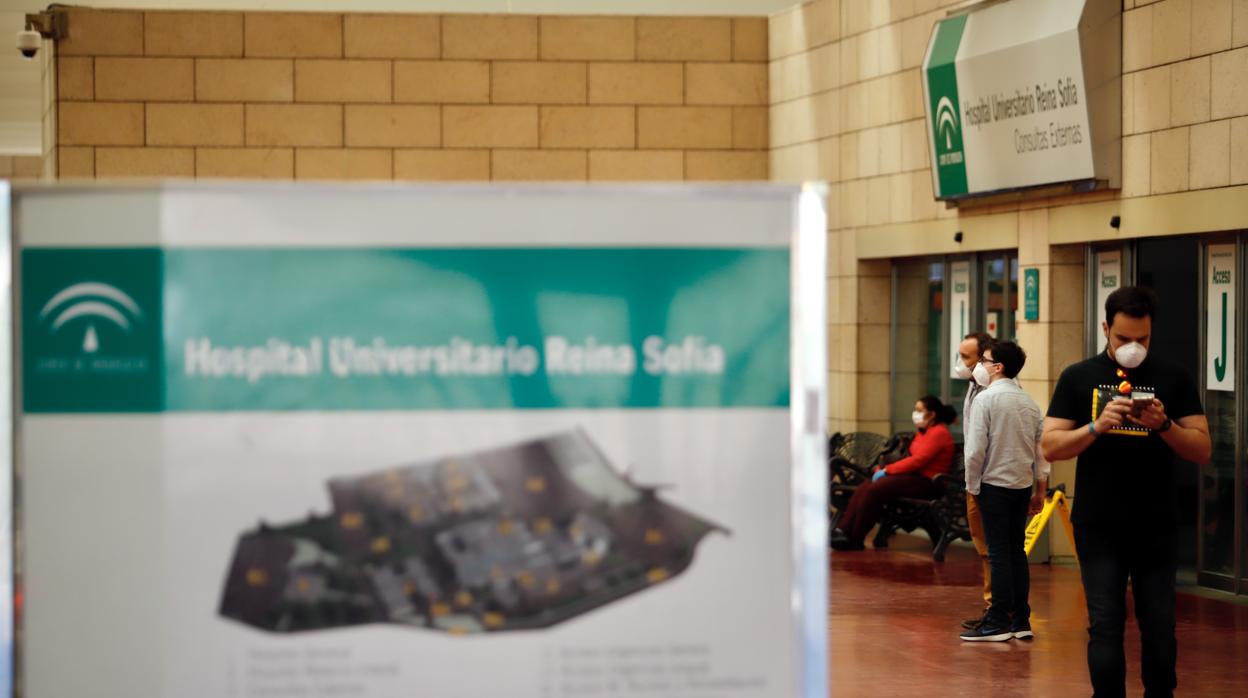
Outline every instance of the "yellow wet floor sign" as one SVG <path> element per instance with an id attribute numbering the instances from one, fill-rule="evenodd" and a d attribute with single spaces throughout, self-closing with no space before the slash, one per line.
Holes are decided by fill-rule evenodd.
<path id="1" fill-rule="evenodd" d="M 1056 511 L 1064 524 L 1065 531 L 1070 541 L 1072 550 L 1076 549 L 1070 513 L 1063 487 L 1059 486 L 1047 500 L 1041 512 L 1032 518 L 1026 529 L 1025 536 L 1025 554 L 1030 555 L 1038 538 Z M 1078 558 L 1076 552 L 1076 563 Z"/>

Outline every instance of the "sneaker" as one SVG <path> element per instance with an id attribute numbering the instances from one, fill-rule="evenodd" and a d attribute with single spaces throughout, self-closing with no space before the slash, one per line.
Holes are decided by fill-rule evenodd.
<path id="1" fill-rule="evenodd" d="M 976 628 L 967 630 L 960 635 L 961 640 L 972 642 L 995 642 L 1008 641 L 1014 636 L 1011 631 L 1004 628 L 994 626 L 984 623 Z"/>
<path id="2" fill-rule="evenodd" d="M 961 624 L 962 628 L 969 630 L 974 629 L 982 625 L 986 619 L 987 614 L 985 611 L 985 614 L 981 616 L 965 620 Z"/>
<path id="3" fill-rule="evenodd" d="M 1034 638 L 1034 634 L 1028 621 L 1022 623 L 1013 625 L 1010 629 L 1013 638 L 1023 640 L 1029 640 Z"/>

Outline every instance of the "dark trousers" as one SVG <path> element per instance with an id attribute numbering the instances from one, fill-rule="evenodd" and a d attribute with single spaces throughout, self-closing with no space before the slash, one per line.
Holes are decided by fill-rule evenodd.
<path id="1" fill-rule="evenodd" d="M 840 522 L 840 527 L 850 541 L 861 543 L 879 520 L 885 505 L 900 498 L 937 498 L 943 493 L 942 488 L 926 476 L 908 473 L 899 475 L 891 475 L 874 482 L 868 481 L 858 486 L 852 495 Z"/>
<path id="2" fill-rule="evenodd" d="M 1007 629 L 1030 621 L 1029 595 L 1029 569 L 1024 547 L 1028 507 L 1032 494 L 1032 488 L 1010 489 L 983 483 L 976 498 L 981 513 L 988 550 L 992 598 L 985 622 L 987 626 Z"/>
<path id="3" fill-rule="evenodd" d="M 1177 566 L 1177 533 L 1171 529 L 1150 532 L 1124 527 L 1077 524 L 1075 530 L 1077 551 L 1086 598 L 1090 625 L 1087 658 L 1095 698 L 1125 697 L 1125 673 L 1124 633 L 1126 614 L 1126 587 L 1130 578 L 1136 618 L 1141 638 L 1141 671 L 1145 698 L 1171 697 L 1176 686 L 1175 581 Z"/>

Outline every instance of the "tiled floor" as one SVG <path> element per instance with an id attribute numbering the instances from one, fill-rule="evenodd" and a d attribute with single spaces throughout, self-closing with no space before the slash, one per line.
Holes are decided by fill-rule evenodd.
<path id="1" fill-rule="evenodd" d="M 920 696 L 928 698 L 951 696 L 1035 697 L 1092 695 L 1086 667 L 1086 613 L 1078 572 L 1072 568 L 1033 565 L 1031 599 L 1036 638 L 1033 642 L 968 643 L 958 640 L 960 620 L 977 615 L 981 608 L 978 558 L 970 545 L 952 547 L 944 563 L 932 562 L 926 537 L 896 536 L 890 549 L 831 553 L 829 639 L 831 696 Z M 1248 606 L 1180 592 L 1178 599 L 1179 695 L 1206 698 L 1218 696 L 1248 696 Z M 1130 620 L 1127 633 L 1128 696 L 1140 696 L 1138 632 Z"/>

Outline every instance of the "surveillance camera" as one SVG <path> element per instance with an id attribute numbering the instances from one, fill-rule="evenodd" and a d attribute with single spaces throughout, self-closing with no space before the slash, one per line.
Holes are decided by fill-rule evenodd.
<path id="1" fill-rule="evenodd" d="M 1120 228 L 1121 222 L 1121 218 L 1117 215 L 1112 215 L 1110 221 L 1110 227 L 1116 230 Z"/>
<path id="2" fill-rule="evenodd" d="M 16 47 L 23 57 L 27 59 L 33 59 L 41 48 L 42 44 L 42 37 L 38 31 L 25 30 L 18 33 L 16 41 Z"/>

